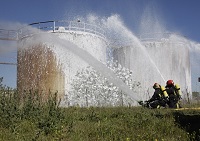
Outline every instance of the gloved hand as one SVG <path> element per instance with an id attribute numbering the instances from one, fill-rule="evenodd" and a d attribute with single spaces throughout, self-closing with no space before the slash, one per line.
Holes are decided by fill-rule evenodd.
<path id="1" fill-rule="evenodd" d="M 143 105 L 143 101 L 139 101 L 137 102 L 141 105 Z"/>

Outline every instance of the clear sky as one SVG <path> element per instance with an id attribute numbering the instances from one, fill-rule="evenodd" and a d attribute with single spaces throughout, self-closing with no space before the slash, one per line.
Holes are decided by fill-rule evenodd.
<path id="1" fill-rule="evenodd" d="M 0 5 L 0 29 L 5 27 L 5 25 L 11 27 L 10 24 L 14 23 L 18 23 L 25 24 L 42 21 L 51 20 L 68 20 L 72 19 L 77 16 L 85 16 L 91 13 L 104 17 L 108 17 L 114 14 L 118 14 L 124 22 L 127 27 L 132 31 L 137 34 L 139 34 L 139 26 L 142 14 L 144 13 L 145 9 L 150 8 L 163 25 L 166 30 L 173 32 L 177 32 L 196 42 L 200 43 L 200 0 L 1 0 Z M 16 76 L 16 66 L 10 66 L 0 65 L 0 76 L 4 76 L 5 82 L 8 86 L 15 87 L 16 85 L 15 80 L 12 80 L 13 76 Z M 5 46 L 4 41 L 0 41 L 0 62 L 5 60 L 9 58 L 9 62 L 16 62 L 15 59 L 17 58 L 12 58 L 14 53 L 12 49 L 14 43 L 10 43 Z M 4 46 L 9 51 L 5 52 Z"/>
<path id="2" fill-rule="evenodd" d="M 191 39 L 200 42 L 200 27 L 199 29 L 200 21 L 200 0 L 1 0 L 0 9 L 0 21 L 26 23 L 30 23 L 39 21 L 54 20 L 68 19 L 74 16 L 80 15 L 83 16 L 89 13 L 95 13 L 100 16 L 109 16 L 116 13 L 119 14 L 129 28 L 134 30 L 139 19 L 145 8 L 150 5 L 154 8 L 158 15 L 163 21 L 168 30 L 176 30 Z"/>

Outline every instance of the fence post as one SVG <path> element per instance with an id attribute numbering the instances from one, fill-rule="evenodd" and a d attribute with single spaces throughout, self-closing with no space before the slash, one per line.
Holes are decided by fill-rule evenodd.
<path id="1" fill-rule="evenodd" d="M 187 86 L 186 91 L 188 103 L 189 104 L 190 104 L 190 100 L 188 88 Z"/>
<path id="2" fill-rule="evenodd" d="M 9 39 L 9 29 L 7 32 L 7 37 L 5 38 Z"/>
<path id="3" fill-rule="evenodd" d="M 55 32 L 55 21 L 53 21 L 53 32 Z"/>
<path id="4" fill-rule="evenodd" d="M 69 30 L 71 30 L 71 21 L 69 21 Z"/>
<path id="5" fill-rule="evenodd" d="M 16 33 L 16 39 L 19 40 L 19 37 L 17 36 L 19 36 L 17 31 Z"/>
<path id="6" fill-rule="evenodd" d="M 88 101 L 88 94 L 87 96 L 88 92 L 86 88 L 86 107 L 88 107 L 89 106 Z"/>

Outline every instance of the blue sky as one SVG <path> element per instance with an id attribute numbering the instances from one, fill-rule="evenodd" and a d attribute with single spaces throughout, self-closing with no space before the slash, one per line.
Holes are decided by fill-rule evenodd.
<path id="1" fill-rule="evenodd" d="M 184 35 L 193 40 L 200 42 L 200 27 L 199 29 L 200 21 L 200 0 L 1 0 L 0 11 L 0 21 L 12 22 L 29 23 L 40 21 L 68 19 L 74 16 L 79 15 L 83 16 L 89 13 L 95 13 L 100 16 L 109 16 L 116 13 L 119 14 L 129 28 L 133 30 L 137 30 L 136 28 L 141 16 L 147 6 L 151 6 L 156 12 L 159 17 L 163 22 L 167 28 L 169 30 L 181 32 Z"/>
<path id="2" fill-rule="evenodd" d="M 200 21 L 200 0 L 1 0 L 0 7 L 0 28 L 4 28 L 6 24 L 13 23 L 30 23 L 49 20 L 69 20 L 77 16 L 85 16 L 90 13 L 93 13 L 99 16 L 105 17 L 109 17 L 113 14 L 118 14 L 122 19 L 127 27 L 134 33 L 139 34 L 139 30 L 138 29 L 143 12 L 148 8 L 153 9 L 150 11 L 156 15 L 156 16 L 165 27 L 166 30 L 173 32 L 177 32 L 196 42 L 200 43 L 200 27 L 199 29 Z M 16 66 L 10 66 L 0 65 L 0 76 L 4 76 L 5 84 L 12 87 L 16 85 L 16 81 L 11 79 L 16 75 Z M 13 55 L 12 49 L 10 49 L 12 51 L 2 54 L 2 46 L 0 46 L 0 61 L 5 61 L 6 59 L 11 62 L 13 62 L 12 53 Z M 10 43 L 5 47 L 9 50 L 10 46 L 13 46 L 13 43 Z M 2 40 L 0 43 L 2 44 Z"/>

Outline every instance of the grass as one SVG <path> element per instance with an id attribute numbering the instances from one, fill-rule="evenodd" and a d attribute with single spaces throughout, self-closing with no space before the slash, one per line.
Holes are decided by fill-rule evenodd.
<path id="1" fill-rule="evenodd" d="M 0 91 L 0 141 L 170 141 L 183 141 L 194 140 L 198 137 L 193 130 L 188 130 L 188 125 L 181 125 L 181 119 L 177 117 L 184 113 L 189 114 L 193 113 L 194 114 L 200 115 L 200 112 L 196 111 L 177 111 L 169 109 L 149 109 L 141 107 L 90 107 L 86 108 L 74 107 L 63 108 L 57 106 L 56 94 L 51 95 L 46 102 L 40 102 L 39 98 L 41 98 L 37 92 L 28 91 L 25 98 L 20 98 L 16 90 L 9 89 L 1 86 Z"/>

